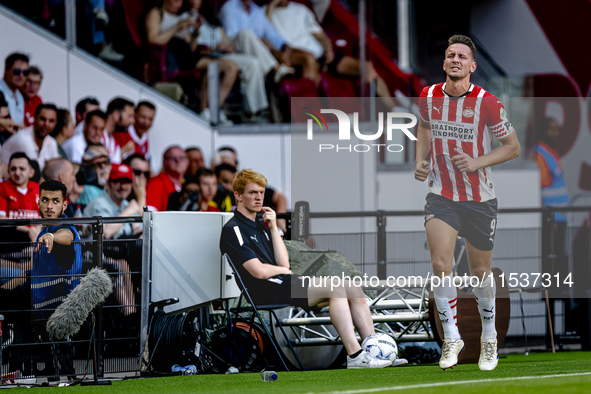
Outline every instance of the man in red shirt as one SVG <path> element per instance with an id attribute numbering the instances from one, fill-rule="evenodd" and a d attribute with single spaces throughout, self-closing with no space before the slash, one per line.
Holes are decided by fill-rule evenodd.
<path id="1" fill-rule="evenodd" d="M 126 131 L 116 131 L 114 135 L 116 141 L 121 148 L 121 152 L 124 159 L 135 153 L 140 153 L 148 160 L 150 160 L 148 131 L 152 126 L 156 111 L 155 105 L 147 101 L 142 101 L 137 104 L 134 116 L 135 120 L 134 124 L 131 124 Z"/>
<path id="2" fill-rule="evenodd" d="M 35 118 L 35 113 L 38 106 L 43 103 L 42 98 L 37 94 L 40 89 L 43 76 L 41 70 L 35 66 L 29 66 L 29 72 L 25 84 L 21 90 L 25 101 L 25 112 L 24 121 L 26 126 L 30 126 L 33 125 Z"/>
<path id="3" fill-rule="evenodd" d="M 0 183 L 0 219 L 31 219 L 40 218 L 38 206 L 39 190 L 39 185 L 29 180 L 35 175 L 29 159 L 23 152 L 18 152 L 11 155 L 8 165 L 9 180 Z M 16 227 L 2 227 L 0 230 L 3 242 L 34 242 L 39 234 L 40 226 L 18 226 Z"/>
<path id="4" fill-rule="evenodd" d="M 148 184 L 146 190 L 147 191 L 146 204 L 150 210 L 161 211 L 165 211 L 168 203 L 168 199 L 171 193 L 181 191 L 183 179 L 188 167 L 188 157 L 184 150 L 179 146 L 172 146 L 167 149 L 163 156 L 163 161 L 162 172 L 157 176 L 151 179 Z"/>

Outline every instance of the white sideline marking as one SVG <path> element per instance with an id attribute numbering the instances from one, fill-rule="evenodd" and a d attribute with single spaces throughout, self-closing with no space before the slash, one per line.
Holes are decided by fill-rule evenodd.
<path id="1" fill-rule="evenodd" d="M 550 378 L 566 377 L 591 375 L 591 372 L 586 372 L 584 373 L 558 374 L 552 375 L 530 376 L 489 379 L 471 380 L 461 381 L 443 382 L 420 384 L 415 385 L 399 386 L 378 388 L 358 390 L 338 391 L 334 391 L 325 394 L 352 394 L 369 393 L 385 391 L 403 390 L 425 388 L 445 386 L 452 386 L 466 384 L 478 383 L 497 382 L 519 380 L 539 379 Z"/>

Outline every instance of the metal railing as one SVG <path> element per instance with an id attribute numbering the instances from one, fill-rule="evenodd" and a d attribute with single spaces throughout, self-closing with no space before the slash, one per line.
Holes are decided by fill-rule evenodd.
<path id="1" fill-rule="evenodd" d="M 65 282 L 76 281 L 92 268 L 97 267 L 106 269 L 114 284 L 113 294 L 93 311 L 96 320 L 95 329 L 97 369 L 97 377 L 102 378 L 105 373 L 134 373 L 139 370 L 140 338 L 140 309 L 142 274 L 142 239 L 111 240 L 103 238 L 103 225 L 115 223 L 142 223 L 143 217 L 101 217 L 87 218 L 40 219 L 20 220 L 0 220 L 0 227 L 71 224 L 77 226 L 91 226 L 91 239 L 76 241 L 70 246 L 54 249 L 52 253 L 56 267 L 48 267 L 42 275 L 33 276 L 30 271 L 24 282 L 12 289 L 2 289 L 2 302 L 0 306 L 0 314 L 4 315 L 3 356 L 1 368 L 3 373 L 21 370 L 23 375 L 53 378 L 60 376 L 82 375 L 88 373 L 89 341 L 92 328 L 88 318 L 79 333 L 64 341 L 53 340 L 45 331 L 46 321 L 55 309 L 33 304 L 34 292 L 40 292 L 32 282 L 44 278 Z M 26 262 L 32 261 L 36 242 L 24 243 L 0 243 L 0 256 L 5 273 L 13 273 L 8 277 L 0 278 L 0 283 L 4 285 L 14 279 L 15 268 L 30 270 Z M 65 272 L 72 260 L 75 245 L 79 246 L 81 255 L 80 272 Z M 53 294 L 52 299 L 64 300 L 67 294 Z M 46 365 L 53 361 L 53 367 Z"/>

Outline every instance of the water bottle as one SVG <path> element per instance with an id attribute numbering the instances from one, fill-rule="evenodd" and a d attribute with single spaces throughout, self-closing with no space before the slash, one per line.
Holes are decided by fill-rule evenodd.
<path id="1" fill-rule="evenodd" d="M 277 375 L 275 371 L 263 371 L 261 375 L 261 378 L 263 382 L 273 382 L 277 380 Z"/>

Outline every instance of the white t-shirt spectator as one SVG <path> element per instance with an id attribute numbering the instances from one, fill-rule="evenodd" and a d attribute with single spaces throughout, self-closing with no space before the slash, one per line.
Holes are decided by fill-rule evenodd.
<path id="1" fill-rule="evenodd" d="M 62 147 L 68 156 L 69 160 L 75 163 L 81 163 L 87 144 L 85 139 L 83 133 L 75 134 L 70 138 L 63 143 Z"/>
<path id="2" fill-rule="evenodd" d="M 102 144 L 107 148 L 109 155 L 109 159 L 111 163 L 117 164 L 121 164 L 121 148 L 113 136 L 109 136 L 108 132 L 105 130 L 101 139 Z"/>
<path id="3" fill-rule="evenodd" d="M 324 54 L 324 50 L 322 46 L 312 34 L 317 33 L 321 33 L 324 31 L 318 23 L 314 14 L 309 8 L 304 5 L 290 1 L 287 7 L 275 7 L 271 17 L 271 23 L 277 32 L 283 36 L 291 47 L 303 50 L 312 53 L 317 60 Z"/>
<path id="4" fill-rule="evenodd" d="M 23 152 L 32 160 L 36 160 L 42 171 L 47 160 L 60 157 L 58 151 L 58 145 L 54 138 L 48 135 L 43 141 L 41 149 L 39 149 L 35 141 L 33 127 L 22 129 L 6 140 L 2 147 L 1 157 L 3 162 L 8 163 L 12 154 L 19 152 Z"/>

